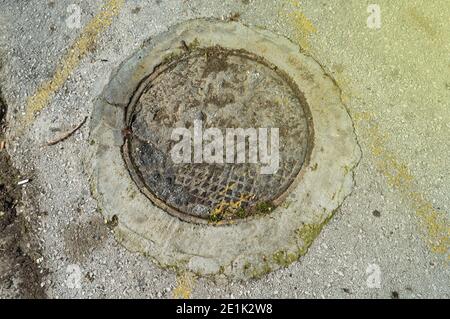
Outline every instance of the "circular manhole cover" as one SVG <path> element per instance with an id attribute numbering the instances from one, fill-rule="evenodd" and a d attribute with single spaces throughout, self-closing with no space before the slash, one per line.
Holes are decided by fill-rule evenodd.
<path id="1" fill-rule="evenodd" d="M 127 109 L 124 157 L 131 175 L 143 193 L 155 203 L 169 212 L 185 220 L 199 222 L 228 221 L 271 212 L 294 181 L 307 157 L 310 146 L 311 129 L 309 123 L 309 112 L 305 101 L 300 92 L 286 74 L 264 59 L 243 50 L 232 50 L 215 46 L 210 48 L 186 49 L 185 53 L 162 64 L 140 86 Z M 176 136 L 176 127 L 187 135 Z"/>
<path id="2" fill-rule="evenodd" d="M 185 22 L 156 37 L 120 65 L 96 102 L 91 121 L 91 143 L 92 159 L 89 166 L 92 189 L 105 219 L 115 221 L 114 233 L 119 242 L 131 250 L 140 252 L 160 265 L 204 275 L 224 275 L 241 279 L 258 276 L 291 263 L 303 255 L 322 228 L 352 190 L 353 184 L 352 174 L 360 156 L 352 122 L 342 102 L 339 88 L 314 59 L 300 53 L 298 46 L 287 39 L 267 31 L 232 22 L 199 19 Z"/>

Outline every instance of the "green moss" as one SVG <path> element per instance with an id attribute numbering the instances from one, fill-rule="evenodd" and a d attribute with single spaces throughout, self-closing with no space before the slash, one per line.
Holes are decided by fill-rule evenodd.
<path id="1" fill-rule="evenodd" d="M 252 273 L 251 278 L 255 279 L 259 279 L 265 275 L 266 275 L 272 271 L 272 269 L 268 263 L 266 263 L 260 268 L 255 268 Z"/>
<path id="2" fill-rule="evenodd" d="M 245 218 L 247 215 L 247 213 L 245 209 L 243 208 L 239 208 L 238 210 L 237 208 L 235 215 L 239 218 Z"/>
<path id="3" fill-rule="evenodd" d="M 261 202 L 257 204 L 255 208 L 255 213 L 258 214 L 262 215 L 266 215 L 272 212 L 274 209 L 275 208 L 273 204 L 269 202 Z"/>
<path id="4" fill-rule="evenodd" d="M 303 244 L 299 251 L 300 256 L 304 255 L 307 251 L 314 240 L 318 235 L 322 229 L 329 221 L 333 215 L 332 213 L 331 215 L 326 218 L 322 223 L 316 224 L 306 224 L 304 225 L 296 231 L 297 236 L 303 241 Z"/>
<path id="5" fill-rule="evenodd" d="M 199 41 L 196 37 L 190 44 L 188 44 L 189 49 L 192 50 L 198 48 L 200 45 Z"/>
<path id="6" fill-rule="evenodd" d="M 241 207 L 237 209 L 235 209 L 227 207 L 226 209 L 225 209 L 221 212 L 217 212 L 211 213 L 209 217 L 209 221 L 212 223 L 216 223 L 222 221 L 226 219 L 234 219 L 234 217 L 240 218 L 242 219 L 248 216 L 248 213 L 245 209 Z"/>
<path id="7" fill-rule="evenodd" d="M 221 214 L 210 214 L 209 217 L 209 222 L 214 223 L 221 222 L 219 221 L 223 220 L 223 215 Z"/>
<path id="8" fill-rule="evenodd" d="M 272 271 L 272 267 L 268 261 L 264 260 L 264 264 L 256 266 L 247 261 L 247 262 L 244 263 L 243 268 L 244 273 L 250 278 L 255 279 L 259 279 Z"/>
<path id="9" fill-rule="evenodd" d="M 289 253 L 288 253 L 285 251 L 279 251 L 274 254 L 273 255 L 272 257 L 275 262 L 276 263 L 282 267 L 286 267 L 297 260 L 300 256 L 299 254 Z"/>

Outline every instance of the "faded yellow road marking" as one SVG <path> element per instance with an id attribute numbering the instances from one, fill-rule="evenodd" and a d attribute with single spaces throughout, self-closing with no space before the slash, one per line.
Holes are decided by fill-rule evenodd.
<path id="1" fill-rule="evenodd" d="M 61 60 L 57 67 L 53 77 L 40 85 L 35 94 L 29 97 L 27 101 L 25 113 L 23 120 L 22 127 L 24 128 L 32 122 L 36 113 L 45 108 L 49 103 L 55 92 L 60 89 L 68 78 L 77 67 L 83 58 L 94 46 L 98 35 L 103 31 L 111 24 L 113 19 L 119 12 L 124 3 L 124 0 L 107 0 L 103 5 L 100 10 L 83 29 L 77 40 L 73 43 Z"/>
<path id="2" fill-rule="evenodd" d="M 299 44 L 303 50 L 308 51 L 309 49 L 309 39 L 310 35 L 317 32 L 317 30 L 311 21 L 306 17 L 302 11 L 301 5 L 300 1 L 292 0 L 287 1 L 296 9 L 287 13 L 282 13 L 291 23 L 295 29 L 295 34 L 296 40 Z"/>
<path id="3" fill-rule="evenodd" d="M 175 289 L 173 291 L 173 297 L 177 299 L 189 299 L 191 296 L 192 291 L 196 281 L 196 276 L 193 274 L 189 272 L 185 272 L 180 275 L 177 276 L 177 285 Z"/>
<path id="4" fill-rule="evenodd" d="M 353 114 L 358 126 L 370 127 L 364 133 L 368 141 L 370 151 L 375 158 L 377 169 L 383 174 L 387 181 L 388 185 L 396 189 L 407 202 L 409 202 L 419 220 L 420 225 L 424 232 L 425 241 L 433 252 L 445 254 L 450 261 L 449 247 L 450 243 L 450 225 L 447 213 L 436 210 L 421 192 L 417 191 L 417 183 L 405 164 L 398 160 L 394 152 L 390 151 L 388 147 L 388 138 L 387 134 L 383 134 L 371 113 L 361 112 L 356 114 Z M 286 0 L 297 9 L 287 14 L 288 20 L 293 26 L 297 35 L 297 42 L 305 51 L 310 51 L 309 44 L 309 39 L 310 35 L 317 32 L 317 30 L 310 20 L 301 12 L 301 3 L 297 0 Z M 352 94 L 350 87 L 351 83 L 342 76 L 338 76 L 336 80 L 342 91 L 341 97 L 344 103 L 348 104 Z"/>
<path id="5" fill-rule="evenodd" d="M 370 141 L 369 148 L 376 161 L 376 167 L 385 176 L 388 185 L 398 190 L 402 197 L 411 205 L 419 219 L 419 223 L 424 230 L 425 240 L 433 252 L 447 255 L 447 259 L 450 260 L 449 250 L 450 240 L 450 223 L 446 213 L 436 210 L 423 194 L 417 191 L 417 185 L 413 176 L 409 171 L 406 165 L 397 160 L 395 154 L 387 149 L 387 135 L 383 134 L 373 115 L 367 112 L 354 113 L 354 118 L 358 126 L 362 126 L 366 128 L 364 131 Z"/>

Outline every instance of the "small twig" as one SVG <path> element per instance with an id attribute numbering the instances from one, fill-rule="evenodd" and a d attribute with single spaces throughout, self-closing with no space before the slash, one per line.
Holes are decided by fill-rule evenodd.
<path id="1" fill-rule="evenodd" d="M 0 151 L 4 149 L 6 145 L 6 142 L 4 141 L 0 141 Z"/>
<path id="2" fill-rule="evenodd" d="M 87 117 L 85 117 L 81 123 L 73 129 L 70 131 L 66 133 L 57 139 L 49 142 L 48 141 L 47 145 L 50 146 L 54 145 L 65 140 L 75 133 L 77 131 L 84 125 L 87 120 Z"/>

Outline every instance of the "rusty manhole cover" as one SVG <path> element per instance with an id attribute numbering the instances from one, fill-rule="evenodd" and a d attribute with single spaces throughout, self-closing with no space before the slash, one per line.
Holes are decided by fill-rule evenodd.
<path id="1" fill-rule="evenodd" d="M 313 58 L 300 53 L 298 46 L 287 39 L 263 29 L 249 27 L 236 22 L 199 19 L 184 22 L 153 38 L 122 64 L 113 74 L 105 89 L 96 101 L 91 120 L 90 151 L 93 159 L 88 162 L 92 190 L 105 219 L 115 221 L 114 234 L 119 242 L 129 249 L 141 253 L 161 266 L 202 275 L 240 279 L 255 278 L 296 261 L 305 253 L 324 225 L 351 192 L 353 185 L 353 170 L 361 156 L 351 119 L 342 103 L 341 91 Z M 271 154 L 278 144 L 278 162 Z M 249 134 L 237 134 L 236 130 Z"/>
<path id="2" fill-rule="evenodd" d="M 262 58 L 241 50 L 232 50 L 216 46 L 205 48 L 187 48 L 183 54 L 173 57 L 158 67 L 137 89 L 127 109 L 125 128 L 124 157 L 131 175 L 143 193 L 153 202 L 170 213 L 184 220 L 196 222 L 226 222 L 247 218 L 251 216 L 270 213 L 282 200 L 299 173 L 308 156 L 311 147 L 312 133 L 309 110 L 301 93 L 286 74 Z M 189 146 L 191 162 L 177 162 L 171 155 L 178 141 L 173 136 L 174 128 L 186 128 L 193 136 Z M 229 129 L 250 129 L 256 129 L 244 132 L 249 134 L 240 141 L 245 147 L 244 156 L 239 162 L 237 153 L 227 158 L 227 136 L 237 132 Z M 216 156 L 214 161 L 203 158 L 206 144 L 219 141 L 220 146 L 210 153 Z M 277 141 L 279 155 L 277 160 L 267 157 L 275 154 Z M 218 135 L 203 135 L 213 127 Z M 218 149 L 223 150 L 223 154 L 216 154 Z M 265 161 L 260 160 L 265 153 Z M 236 136 L 232 141 L 239 142 Z M 278 135 L 278 140 L 271 140 Z M 261 147 L 266 147 L 264 154 Z"/>

